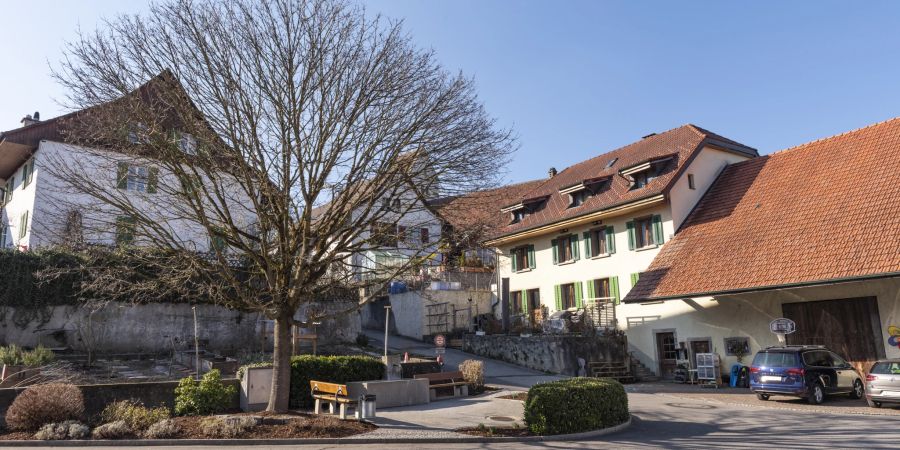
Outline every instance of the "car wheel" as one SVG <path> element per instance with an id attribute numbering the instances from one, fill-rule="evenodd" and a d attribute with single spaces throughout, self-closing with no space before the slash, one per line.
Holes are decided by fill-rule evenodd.
<path id="1" fill-rule="evenodd" d="M 868 406 L 872 408 L 881 408 L 882 404 L 881 402 L 869 400 L 867 399 Z"/>
<path id="2" fill-rule="evenodd" d="M 851 399 L 859 399 L 863 397 L 864 393 L 864 388 L 863 384 L 860 379 L 856 379 L 853 384 L 853 391 L 849 395 Z"/>
<path id="3" fill-rule="evenodd" d="M 810 404 L 817 405 L 822 404 L 825 396 L 823 387 L 822 387 L 821 383 L 816 382 L 811 386 L 810 391 L 808 397 L 808 401 Z"/>
<path id="4" fill-rule="evenodd" d="M 769 400 L 770 396 L 767 394 L 757 393 L 756 395 L 759 400 L 765 401 Z"/>

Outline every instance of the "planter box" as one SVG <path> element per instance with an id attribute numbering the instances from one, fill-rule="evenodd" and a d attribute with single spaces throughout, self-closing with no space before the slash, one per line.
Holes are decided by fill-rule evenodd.
<path id="1" fill-rule="evenodd" d="M 255 368 L 247 367 L 240 385 L 240 406 L 243 411 L 260 411 L 265 409 L 268 403 L 271 393 L 272 367 L 261 367 Z"/>

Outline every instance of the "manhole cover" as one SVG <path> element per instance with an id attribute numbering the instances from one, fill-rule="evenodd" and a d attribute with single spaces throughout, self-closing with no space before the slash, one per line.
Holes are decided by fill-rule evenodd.
<path id="1" fill-rule="evenodd" d="M 512 422 L 516 421 L 516 418 L 507 416 L 488 416 L 487 418 L 490 420 L 494 421 L 505 422 Z"/>

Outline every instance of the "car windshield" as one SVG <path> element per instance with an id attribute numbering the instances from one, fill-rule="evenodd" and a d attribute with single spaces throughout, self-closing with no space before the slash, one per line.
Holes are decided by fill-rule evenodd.
<path id="1" fill-rule="evenodd" d="M 875 374 L 883 374 L 900 375 L 900 363 L 894 362 L 878 362 L 871 369 L 870 373 Z"/>
<path id="2" fill-rule="evenodd" d="M 798 367 L 796 353 L 780 352 L 760 352 L 755 357 L 752 364 L 753 366 L 762 367 Z"/>

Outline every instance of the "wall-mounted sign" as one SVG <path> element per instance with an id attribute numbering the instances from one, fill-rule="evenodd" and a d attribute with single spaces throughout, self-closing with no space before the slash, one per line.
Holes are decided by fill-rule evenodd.
<path id="1" fill-rule="evenodd" d="M 776 334 L 785 335 L 790 334 L 796 331 L 796 325 L 794 321 L 790 319 L 784 318 L 778 318 L 770 322 L 770 331 Z"/>

